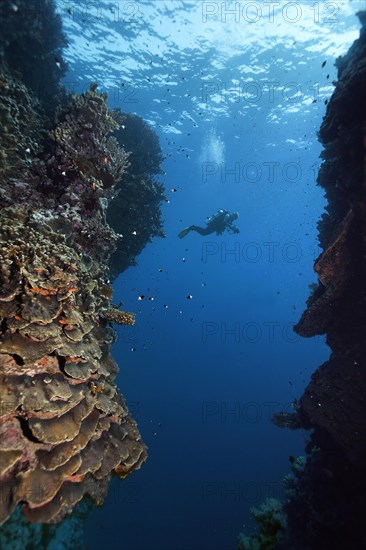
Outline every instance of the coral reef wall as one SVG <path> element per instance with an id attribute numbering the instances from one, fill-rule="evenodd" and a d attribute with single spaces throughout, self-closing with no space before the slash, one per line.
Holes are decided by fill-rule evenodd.
<path id="1" fill-rule="evenodd" d="M 110 353 L 114 337 L 111 322 L 134 324 L 134 315 L 116 310 L 111 304 L 112 292 L 108 279 L 110 257 L 116 248 L 117 236 L 106 220 L 106 211 L 116 186 L 126 169 L 128 155 L 110 134 L 120 128 L 121 116 L 108 110 L 105 95 L 97 93 L 95 85 L 88 93 L 66 99 L 62 92 L 56 122 L 49 132 L 51 114 L 55 109 L 48 94 L 38 96 L 26 68 L 14 69 L 16 61 L 8 46 L 11 35 L 9 31 L 1 41 L 0 74 L 1 113 L 7 120 L 0 130 L 1 159 L 0 174 L 0 478 L 1 487 L 0 523 L 5 522 L 19 504 L 29 522 L 57 523 L 74 509 L 75 505 L 86 495 L 98 504 L 102 504 L 112 472 L 122 478 L 139 467 L 146 458 L 146 448 L 114 381 L 118 368 Z M 23 0 L 1 3 L 8 9 L 9 22 L 17 14 L 16 28 L 24 29 L 27 11 Z M 48 17 L 57 30 L 57 19 L 48 12 L 54 3 L 44 0 L 40 18 Z M 40 23 L 37 28 L 42 36 L 43 28 Z"/>
<path id="2" fill-rule="evenodd" d="M 332 351 L 330 359 L 317 369 L 298 403 L 299 407 L 293 427 L 314 428 L 307 449 L 307 461 L 304 469 L 298 472 L 291 496 L 285 507 L 288 518 L 288 527 L 279 548 L 313 549 L 364 548 L 364 505 L 366 482 L 366 252 L 366 11 L 359 15 L 362 25 L 360 37 L 353 45 L 346 56 L 337 60 L 338 80 L 318 136 L 324 148 L 322 155 L 323 161 L 317 181 L 325 190 L 329 205 L 319 224 L 319 238 L 323 250 L 314 267 L 319 279 L 318 286 L 308 300 L 307 308 L 295 329 L 302 336 L 308 337 L 326 333 L 326 340 Z"/>
<path id="3" fill-rule="evenodd" d="M 53 123 L 53 116 L 56 106 L 65 99 L 66 95 L 60 83 L 60 78 L 65 74 L 67 66 L 62 57 L 62 50 L 67 44 L 66 39 L 62 31 L 61 18 L 57 15 L 53 0 L 1 0 L 0 5 L 0 63 L 3 70 L 6 65 L 9 72 L 26 86 L 41 105 L 51 124 Z M 19 94 L 16 99 L 25 100 Z"/>
<path id="4" fill-rule="evenodd" d="M 165 236 L 162 225 L 160 204 L 165 198 L 163 185 L 156 180 L 156 176 L 162 173 L 161 165 L 163 158 L 158 137 L 151 127 L 142 119 L 138 116 L 130 113 L 123 113 L 123 124 L 113 134 L 125 150 L 131 152 L 128 159 L 129 163 L 124 173 L 123 179 L 117 189 L 114 197 L 107 210 L 107 221 L 120 236 L 116 249 L 111 259 L 111 276 L 114 277 L 131 265 L 136 265 L 136 257 L 150 240 L 157 236 L 161 237 Z"/>

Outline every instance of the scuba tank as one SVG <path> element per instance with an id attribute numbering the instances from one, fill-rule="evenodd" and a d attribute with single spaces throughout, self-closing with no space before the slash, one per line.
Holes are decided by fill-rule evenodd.
<path id="1" fill-rule="evenodd" d="M 219 220 L 219 219 L 223 221 L 226 217 L 228 215 L 228 211 L 220 209 L 214 214 L 209 217 L 208 216 L 207 223 L 209 225 L 211 225 L 211 223 Z"/>

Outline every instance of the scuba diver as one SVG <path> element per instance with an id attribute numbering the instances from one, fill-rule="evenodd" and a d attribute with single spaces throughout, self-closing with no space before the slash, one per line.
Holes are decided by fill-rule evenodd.
<path id="1" fill-rule="evenodd" d="M 231 214 L 226 210 L 221 209 L 207 219 L 207 224 L 205 228 L 199 227 L 201 226 L 192 225 L 184 229 L 178 234 L 179 238 L 182 238 L 192 231 L 195 231 L 201 235 L 207 235 L 216 232 L 216 235 L 221 235 L 226 229 L 230 232 L 235 234 L 239 233 L 239 230 L 233 223 L 234 220 L 238 219 L 240 213 L 236 212 Z"/>

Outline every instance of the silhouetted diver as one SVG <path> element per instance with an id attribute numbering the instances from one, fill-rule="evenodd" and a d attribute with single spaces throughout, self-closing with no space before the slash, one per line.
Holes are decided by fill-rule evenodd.
<path id="1" fill-rule="evenodd" d="M 199 227 L 201 226 L 192 225 L 184 229 L 178 234 L 179 238 L 184 238 L 190 231 L 195 231 L 201 235 L 207 235 L 216 232 L 217 235 L 221 235 L 226 229 L 230 232 L 235 234 L 239 233 L 239 229 L 231 222 L 239 218 L 239 213 L 235 212 L 231 214 L 227 211 L 221 209 L 213 215 L 208 218 L 207 222 L 207 226 L 205 228 Z"/>

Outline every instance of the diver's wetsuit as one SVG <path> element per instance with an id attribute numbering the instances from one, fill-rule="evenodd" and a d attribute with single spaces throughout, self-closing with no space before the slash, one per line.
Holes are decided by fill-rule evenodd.
<path id="1" fill-rule="evenodd" d="M 216 232 L 217 235 L 222 234 L 226 229 L 233 233 L 239 233 L 239 230 L 232 222 L 239 217 L 238 213 L 231 214 L 227 211 L 221 210 L 209 218 L 208 221 L 207 226 L 204 228 L 196 225 L 192 225 L 186 228 L 179 233 L 179 238 L 185 237 L 189 232 L 194 231 L 204 236 Z"/>
<path id="2" fill-rule="evenodd" d="M 208 225 L 207 227 L 203 228 L 199 226 L 193 225 L 192 225 L 187 228 L 190 231 L 195 231 L 201 235 L 207 235 L 212 233 L 216 230 Z"/>

